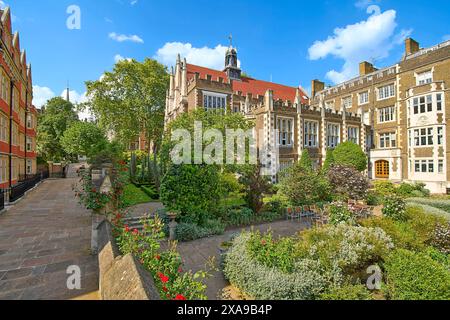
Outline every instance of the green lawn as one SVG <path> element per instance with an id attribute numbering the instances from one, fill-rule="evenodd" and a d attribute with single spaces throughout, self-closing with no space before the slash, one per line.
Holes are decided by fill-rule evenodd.
<path id="1" fill-rule="evenodd" d="M 136 185 L 129 183 L 131 184 L 126 185 L 124 189 L 124 202 L 126 207 L 134 206 L 134 205 L 151 202 L 154 201 L 152 198 L 139 188 L 135 186 Z"/>

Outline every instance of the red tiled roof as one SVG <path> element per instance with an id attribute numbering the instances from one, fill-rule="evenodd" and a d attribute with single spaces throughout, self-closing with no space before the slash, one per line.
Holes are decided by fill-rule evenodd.
<path id="1" fill-rule="evenodd" d="M 233 92 L 241 91 L 243 95 L 250 93 L 255 97 L 258 95 L 265 95 L 267 90 L 272 90 L 274 99 L 291 100 L 289 101 L 294 102 L 296 95 L 296 90 L 297 88 L 250 78 L 246 77 L 242 77 L 240 82 L 236 80 L 232 82 L 232 88 Z M 218 81 L 219 77 L 223 78 L 225 82 L 229 80 L 225 72 L 212 69 L 190 64 L 187 64 L 187 74 L 188 80 L 194 78 L 196 73 L 199 73 L 200 78 L 205 79 L 207 75 L 211 75 L 213 81 Z M 308 97 L 306 93 L 300 88 L 300 92 L 302 103 L 308 104 L 308 99 L 303 98 Z"/>

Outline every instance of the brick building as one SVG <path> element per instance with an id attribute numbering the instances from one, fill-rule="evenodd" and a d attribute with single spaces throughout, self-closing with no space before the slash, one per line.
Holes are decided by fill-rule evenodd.
<path id="1" fill-rule="evenodd" d="M 433 193 L 444 193 L 449 186 L 450 170 L 450 132 L 447 128 L 450 109 L 450 40 L 430 48 L 421 49 L 418 42 L 408 38 L 405 43 L 405 54 L 401 61 L 392 66 L 379 70 L 367 62 L 360 63 L 360 76 L 356 78 L 326 89 L 324 83 L 317 80 L 312 81 L 311 105 L 315 108 L 323 110 L 339 110 L 358 114 L 367 130 L 362 132 L 361 141 L 370 158 L 369 177 L 373 179 L 388 179 L 393 181 L 424 182 Z M 324 161 L 325 153 L 323 148 L 319 160 Z"/>
<path id="2" fill-rule="evenodd" d="M 0 133 L 0 189 L 16 184 L 22 177 L 36 173 L 37 166 L 36 161 L 36 138 L 37 110 L 32 104 L 32 78 L 31 67 L 27 63 L 25 51 L 21 51 L 19 33 L 12 33 L 10 8 L 6 8 L 0 11 Z"/>
<path id="3" fill-rule="evenodd" d="M 228 112 L 239 112 L 254 121 L 256 128 L 255 133 L 258 146 L 271 149 L 275 147 L 277 156 L 267 161 L 273 180 L 276 180 L 278 171 L 296 162 L 305 148 L 309 150 L 317 166 L 321 164 L 322 155 L 328 146 L 333 148 L 341 141 L 351 140 L 359 144 L 363 144 L 365 140 L 365 130 L 360 130 L 364 126 L 360 117 L 348 110 L 341 111 L 309 106 L 309 98 L 303 89 L 254 79 L 242 75 L 237 63 L 237 52 L 231 45 L 226 54 L 224 70 L 220 71 L 190 64 L 178 57 L 175 68 L 171 70 L 170 81 L 170 87 L 166 99 L 166 124 L 174 119 L 181 113 L 190 111 L 196 108 L 204 108 L 208 110 L 224 109 Z"/>

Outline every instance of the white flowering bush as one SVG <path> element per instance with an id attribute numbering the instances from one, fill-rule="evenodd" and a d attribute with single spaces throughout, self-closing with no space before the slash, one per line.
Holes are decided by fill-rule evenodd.
<path id="1" fill-rule="evenodd" d="M 341 224 L 334 227 L 330 226 L 325 228 L 309 230 L 302 235 L 304 241 L 309 248 L 309 257 L 319 261 L 328 268 L 340 268 L 346 274 L 351 274 L 363 270 L 368 266 L 379 261 L 383 257 L 387 255 L 394 246 L 391 238 L 380 228 L 367 228 L 359 226 L 353 226 Z"/>
<path id="2" fill-rule="evenodd" d="M 274 267 L 268 267 L 250 256 L 247 250 L 248 244 L 251 237 L 251 233 L 244 233 L 234 239 L 232 248 L 226 253 L 224 268 L 224 274 L 228 280 L 246 294 L 258 300 L 308 300 L 317 298 L 330 284 L 329 280 L 324 269 L 318 261 L 307 259 L 299 261 L 295 264 L 295 271 L 291 273 L 286 273 Z"/>
<path id="3" fill-rule="evenodd" d="M 384 203 L 384 206 L 382 210 L 383 215 L 397 221 L 404 221 L 407 219 L 406 214 L 406 204 L 404 200 L 400 197 L 395 195 L 385 197 Z"/>

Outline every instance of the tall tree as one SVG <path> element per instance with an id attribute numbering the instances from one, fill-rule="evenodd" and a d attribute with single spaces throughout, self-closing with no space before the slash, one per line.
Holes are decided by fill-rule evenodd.
<path id="1" fill-rule="evenodd" d="M 100 80 L 86 82 L 87 94 L 90 98 L 87 106 L 99 121 L 99 125 L 107 131 L 111 130 L 119 141 L 128 143 L 135 139 L 141 132 L 145 132 L 147 140 L 152 142 L 153 148 L 150 152 L 156 155 L 160 145 L 164 126 L 165 104 L 165 97 L 169 82 L 169 77 L 166 67 L 152 59 L 145 59 L 142 63 L 135 60 L 124 60 L 117 63 L 112 72 L 105 72 Z"/>
<path id="2" fill-rule="evenodd" d="M 74 122 L 78 121 L 78 116 L 72 103 L 67 101 L 60 97 L 55 97 L 48 101 L 42 110 L 38 117 L 37 138 L 37 145 L 38 151 L 42 158 L 47 161 L 58 161 L 65 160 L 68 155 L 63 148 L 60 141 L 65 132 Z"/>

